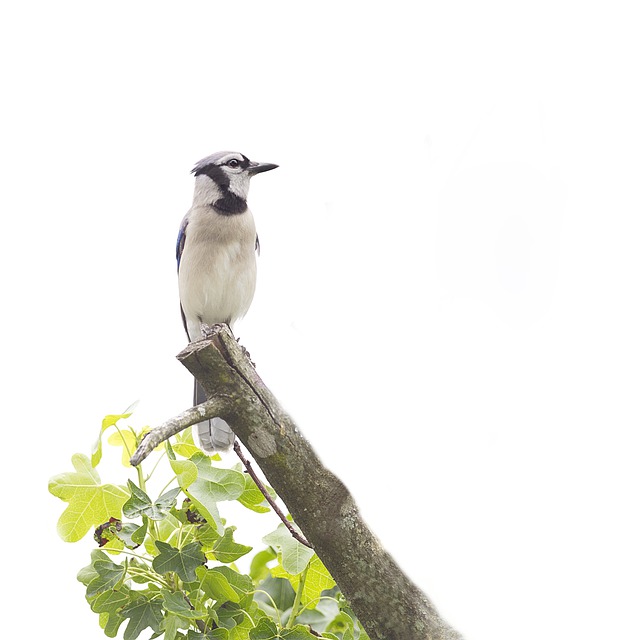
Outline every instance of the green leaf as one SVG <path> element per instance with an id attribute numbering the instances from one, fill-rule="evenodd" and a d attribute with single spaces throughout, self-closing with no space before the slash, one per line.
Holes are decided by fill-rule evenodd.
<path id="1" fill-rule="evenodd" d="M 222 523 L 216 502 L 237 499 L 242 493 L 244 489 L 244 477 L 242 473 L 229 469 L 222 469 L 211 466 L 211 459 L 199 452 L 189 460 L 170 460 L 171 466 L 177 477 L 179 485 L 211 525 L 215 524 L 218 530 L 222 531 Z"/>
<path id="2" fill-rule="evenodd" d="M 262 618 L 254 628 L 249 633 L 250 640 L 273 640 L 278 638 L 278 630 L 275 623 L 270 619 L 266 618 Z"/>
<path id="3" fill-rule="evenodd" d="M 238 543 L 233 540 L 233 534 L 236 529 L 235 525 L 225 528 L 224 535 L 215 542 L 212 550 L 217 560 L 226 564 L 234 562 L 251 551 L 252 547 Z"/>
<path id="4" fill-rule="evenodd" d="M 174 473 L 176 474 L 179 485 L 184 490 L 188 489 L 191 484 L 198 478 L 198 467 L 190 460 L 182 460 L 170 459 L 170 464 Z"/>
<path id="5" fill-rule="evenodd" d="M 301 573 L 307 565 L 314 554 L 314 551 L 297 541 L 291 534 L 284 524 L 280 524 L 276 530 L 263 538 L 263 542 L 275 548 L 281 553 L 282 559 L 282 566 L 287 573 L 294 575 Z"/>
<path id="6" fill-rule="evenodd" d="M 92 564 L 97 574 L 88 584 L 86 592 L 86 597 L 91 598 L 109 589 L 115 588 L 124 578 L 126 571 L 126 565 L 118 565 L 109 560 L 97 560 Z"/>
<path id="7" fill-rule="evenodd" d="M 357 640 L 370 640 L 370 636 L 367 633 L 362 626 L 358 620 L 357 627 L 360 631 L 360 633 L 358 637 L 357 635 Z"/>
<path id="8" fill-rule="evenodd" d="M 58 532 L 61 538 L 68 542 L 75 542 L 81 539 L 91 528 L 106 522 L 110 517 L 120 518 L 122 506 L 129 496 L 123 488 L 109 484 L 101 485 L 99 474 L 91 465 L 88 457 L 82 454 L 74 454 L 71 459 L 76 472 L 69 472 L 56 475 L 49 482 L 48 489 L 50 493 L 69 504 L 58 521 Z"/>
<path id="9" fill-rule="evenodd" d="M 191 458 L 194 454 L 202 452 L 200 448 L 194 443 L 192 429 L 188 428 L 178 433 L 175 437 L 175 441 L 172 448 L 175 453 L 185 458 Z"/>
<path id="10" fill-rule="evenodd" d="M 123 636 L 124 640 L 135 640 L 143 630 L 149 627 L 156 633 L 160 632 L 163 620 L 162 611 L 162 602 L 159 600 L 149 600 L 144 597 L 139 597 L 122 610 L 119 614 L 124 618 L 130 618 Z"/>
<path id="11" fill-rule="evenodd" d="M 181 490 L 179 486 L 166 492 L 157 498 L 153 505 L 155 510 L 159 513 L 163 514 L 163 518 L 176 504 L 176 499 Z"/>
<path id="12" fill-rule="evenodd" d="M 148 515 L 144 510 L 151 510 L 152 502 L 147 494 L 130 480 L 128 480 L 128 485 L 131 496 L 123 506 L 123 512 L 126 517 L 131 518 L 137 517 L 143 514 Z"/>
<path id="13" fill-rule="evenodd" d="M 237 500 L 245 507 L 257 513 L 265 513 L 270 511 L 270 507 L 266 505 L 266 499 L 251 476 L 247 474 L 243 474 L 245 485 L 244 490 Z M 277 493 L 270 487 L 266 487 L 268 492 L 275 498 Z"/>
<path id="14" fill-rule="evenodd" d="M 221 566 L 211 569 L 220 573 L 225 576 L 228 582 L 236 592 L 241 597 L 253 592 L 254 589 L 252 579 L 247 575 L 241 574 L 238 572 L 227 566 Z"/>
<path id="15" fill-rule="evenodd" d="M 267 598 L 265 594 L 257 593 L 255 597 L 258 601 L 262 602 L 270 607 L 274 604 L 280 612 L 285 612 L 291 608 L 295 599 L 295 592 L 288 579 L 269 576 L 258 586 L 260 590 L 266 592 L 272 598 Z"/>
<path id="16" fill-rule="evenodd" d="M 162 590 L 164 608 L 169 612 L 174 614 L 182 618 L 189 620 L 205 619 L 207 616 L 206 612 L 193 609 L 188 603 L 181 591 L 175 592 L 171 592 L 167 590 Z"/>
<path id="17" fill-rule="evenodd" d="M 203 634 L 203 633 L 193 630 L 189 630 L 187 634 L 187 640 L 228 640 L 229 636 L 228 631 L 222 627 L 218 629 L 210 630 Z"/>
<path id="18" fill-rule="evenodd" d="M 242 620 L 232 627 L 228 629 L 229 633 L 229 640 L 250 640 L 250 632 L 254 625 L 248 615 L 244 614 Z"/>
<path id="19" fill-rule="evenodd" d="M 195 526 L 195 538 L 202 544 L 204 552 L 207 553 L 213 550 L 214 544 L 222 538 L 217 532 L 216 528 L 206 524 Z"/>
<path id="20" fill-rule="evenodd" d="M 99 436 L 92 449 L 91 462 L 93 467 L 97 466 L 101 460 L 102 454 L 102 435 L 106 429 L 116 424 L 120 420 L 130 417 L 137 403 L 134 403 L 121 414 L 107 415 L 103 420 Z"/>
<path id="21" fill-rule="evenodd" d="M 131 467 L 130 460 L 137 447 L 137 438 L 135 433 L 130 427 L 126 429 L 119 429 L 110 435 L 107 441 L 110 445 L 122 447 L 122 454 L 121 463 L 126 467 Z"/>
<path id="22" fill-rule="evenodd" d="M 169 439 L 168 439 L 164 441 L 165 451 L 169 460 L 176 460 L 176 456 L 174 452 Z"/>
<path id="23" fill-rule="evenodd" d="M 131 497 L 123 506 L 123 512 L 126 517 L 131 518 L 135 518 L 141 516 L 146 516 L 152 520 L 157 521 L 164 519 L 175 505 L 177 496 L 181 490 L 179 487 L 171 490 L 162 495 L 153 503 L 147 494 L 130 480 L 128 480 L 128 485 L 131 492 Z"/>
<path id="24" fill-rule="evenodd" d="M 236 589 L 233 588 L 225 574 L 220 571 L 221 567 L 217 567 L 208 569 L 203 566 L 196 568 L 196 574 L 200 584 L 200 589 L 210 598 L 216 602 L 223 603 L 229 601 L 237 603 L 240 601 L 240 596 Z"/>
<path id="25" fill-rule="evenodd" d="M 105 622 L 103 626 L 105 634 L 109 637 L 115 637 L 124 619 L 120 614 L 121 609 L 131 602 L 131 592 L 128 587 L 124 586 L 118 590 L 108 590 L 97 596 L 91 603 L 91 609 L 95 612 L 100 614 L 102 619 L 106 618 Z"/>
<path id="26" fill-rule="evenodd" d="M 175 640 L 177 633 L 179 621 L 179 618 L 175 615 L 169 612 L 165 615 L 164 620 L 164 635 L 163 640 Z"/>
<path id="27" fill-rule="evenodd" d="M 224 531 L 224 525 L 218 509 L 217 503 L 210 501 L 203 502 L 190 492 L 186 491 L 187 494 L 201 514 L 215 531 L 219 536 L 218 531 Z M 203 497 L 206 501 L 206 496 Z"/>
<path id="28" fill-rule="evenodd" d="M 354 620 L 346 612 L 342 611 L 326 626 L 325 631 L 339 633 L 347 637 L 354 638 Z"/>
<path id="29" fill-rule="evenodd" d="M 316 631 L 323 632 L 327 626 L 340 612 L 337 600 L 329 596 L 325 593 L 324 597 L 318 601 L 316 605 L 313 609 L 305 608 L 296 618 L 297 623 L 312 626 Z"/>
<path id="30" fill-rule="evenodd" d="M 155 544 L 160 554 L 153 559 L 152 565 L 155 571 L 161 574 L 173 571 L 185 582 L 190 582 L 196 579 L 195 569 L 204 564 L 206 559 L 200 548 L 200 544 L 196 542 L 188 544 L 184 548 L 179 549 L 161 541 L 156 541 Z"/>
<path id="31" fill-rule="evenodd" d="M 77 575 L 77 580 L 86 586 L 95 578 L 99 575 L 94 566 L 95 562 L 99 560 L 102 561 L 108 561 L 110 560 L 108 555 L 102 551 L 94 548 L 91 552 L 91 560 L 90 564 L 82 568 Z"/>
<path id="32" fill-rule="evenodd" d="M 302 602 L 310 608 L 314 608 L 323 591 L 333 588 L 337 584 L 333 578 L 317 555 L 314 555 L 310 561 L 302 593 Z"/>
<path id="33" fill-rule="evenodd" d="M 282 629 L 279 631 L 275 623 L 271 620 L 267 618 L 262 618 L 254 628 L 250 631 L 249 636 L 250 640 L 277 640 L 281 639 L 292 640 L 316 640 L 317 636 L 315 636 L 310 632 L 309 628 L 302 625 L 296 625 L 290 629 Z"/>
<path id="34" fill-rule="evenodd" d="M 313 635 L 308 627 L 299 624 L 290 629 L 285 629 L 281 631 L 279 638 L 290 640 L 316 640 L 317 636 Z"/>
<path id="35" fill-rule="evenodd" d="M 197 480 L 189 488 L 191 493 L 196 495 L 200 501 L 211 501 L 215 502 L 233 500 L 238 499 L 245 489 L 244 475 L 238 471 L 211 466 L 211 460 L 200 452 L 191 458 L 191 462 L 196 465 L 198 474 Z"/>
<path id="36" fill-rule="evenodd" d="M 256 553 L 251 561 L 249 572 L 249 574 L 256 585 L 263 580 L 266 576 L 270 574 L 270 570 L 267 564 L 277 558 L 277 554 L 269 547 L 269 548 Z"/>
<path id="37" fill-rule="evenodd" d="M 301 601 L 309 608 L 314 608 L 322 592 L 335 586 L 335 581 L 317 555 L 314 554 L 309 564 L 306 577 L 301 596 Z M 297 590 L 301 578 L 301 574 L 293 575 L 285 571 L 282 565 L 278 565 L 271 570 L 272 576 L 285 578 L 289 580 L 294 590 Z"/>
<path id="38" fill-rule="evenodd" d="M 348 622 L 348 627 L 343 635 L 343 639 L 352 640 L 370 640 L 368 635 L 358 620 L 354 612 L 350 608 L 343 595 L 339 593 L 339 603 L 341 610 L 341 614 L 343 614 L 350 618 L 350 622 Z"/>
<path id="39" fill-rule="evenodd" d="M 143 517 L 143 525 L 136 527 L 130 523 L 124 524 L 122 531 L 118 534 L 128 548 L 135 548 L 141 545 L 144 540 L 145 539 L 148 527 L 148 519 Z"/>
<path id="40" fill-rule="evenodd" d="M 169 543 L 175 542 L 179 535 L 181 524 L 179 520 L 171 514 L 164 519 L 155 523 L 155 529 L 157 533 L 157 539 Z M 158 551 L 155 545 L 155 539 L 150 536 L 146 536 L 144 543 L 144 547 L 147 553 L 153 556 L 157 555 Z"/>

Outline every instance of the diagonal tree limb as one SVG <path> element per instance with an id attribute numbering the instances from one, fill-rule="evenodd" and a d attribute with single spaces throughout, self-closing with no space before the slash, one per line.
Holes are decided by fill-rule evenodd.
<path id="1" fill-rule="evenodd" d="M 207 339 L 191 344 L 177 356 L 202 385 L 210 399 L 202 405 L 207 412 L 215 405 L 215 415 L 227 421 L 286 505 L 297 524 L 333 577 L 372 640 L 461 640 L 461 636 L 442 619 L 431 602 L 402 571 L 363 520 L 352 497 L 342 482 L 322 464 L 309 444 L 260 378 L 243 350 L 225 325 L 216 325 Z M 153 447 L 142 448 L 177 432 L 181 423 L 186 428 L 194 416 L 187 411 L 161 427 L 162 434 L 150 433 L 132 459 L 137 465 Z M 205 416 L 198 415 L 197 422 Z"/>

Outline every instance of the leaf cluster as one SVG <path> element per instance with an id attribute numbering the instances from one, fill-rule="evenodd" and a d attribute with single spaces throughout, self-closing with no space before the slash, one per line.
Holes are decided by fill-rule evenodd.
<path id="1" fill-rule="evenodd" d="M 369 640 L 319 558 L 313 551 L 293 538 L 283 523 L 262 539 L 266 547 L 257 551 L 235 540 L 236 528 L 220 516 L 219 503 L 235 501 L 259 515 L 271 511 L 263 495 L 251 477 L 237 468 L 219 467 L 219 456 L 206 456 L 194 443 L 189 429 L 163 444 L 145 464 L 154 465 L 148 474 L 142 465 L 134 469 L 127 462 L 147 431 L 120 426 L 131 414 L 127 412 L 106 417 L 91 456 L 76 453 L 71 458 L 74 470 L 54 476 L 49 483 L 49 492 L 68 504 L 58 522 L 58 533 L 66 542 L 77 542 L 93 529 L 97 548 L 92 551 L 89 564 L 79 571 L 78 580 L 84 585 L 86 602 L 96 614 L 106 637 L 114 638 L 122 631 L 123 640 L 135 640 L 145 631 L 146 637 L 170 640 L 311 640 L 318 637 L 334 640 Z M 122 463 L 135 476 L 124 485 L 103 483 L 96 469 L 102 460 L 102 436 L 109 430 L 108 444 L 123 447 Z M 241 572 L 235 563 L 241 558 L 250 559 L 248 573 Z M 156 496 L 149 488 L 152 475 L 155 484 L 165 483 Z"/>

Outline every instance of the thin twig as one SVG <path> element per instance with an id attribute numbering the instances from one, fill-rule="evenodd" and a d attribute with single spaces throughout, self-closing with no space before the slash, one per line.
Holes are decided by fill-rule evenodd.
<path id="1" fill-rule="evenodd" d="M 303 535 L 298 532 L 293 525 L 286 517 L 277 504 L 253 469 L 250 461 L 247 459 L 242 450 L 238 439 L 236 439 L 233 446 L 234 450 L 243 464 L 246 470 L 270 505 L 294 538 L 307 547 L 313 549 L 312 545 L 305 539 Z"/>

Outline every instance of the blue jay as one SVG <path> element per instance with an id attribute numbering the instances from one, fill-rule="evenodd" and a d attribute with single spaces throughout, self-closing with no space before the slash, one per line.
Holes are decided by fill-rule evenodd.
<path id="1" fill-rule="evenodd" d="M 195 189 L 193 203 L 182 222 L 177 241 L 176 254 L 178 265 L 179 296 L 183 323 L 190 342 L 202 338 L 202 326 L 225 322 L 231 329 L 235 321 L 246 314 L 253 299 L 256 283 L 256 254 L 260 248 L 253 217 L 246 202 L 251 176 L 277 168 L 276 164 L 251 162 L 244 154 L 233 152 L 218 152 L 198 162 L 192 171 L 195 176 Z M 198 438 L 202 449 L 208 453 L 226 449 L 234 442 L 234 435 L 228 424 L 218 417 L 197 424 Z M 206 400 L 204 389 L 195 381 L 194 406 Z"/>

